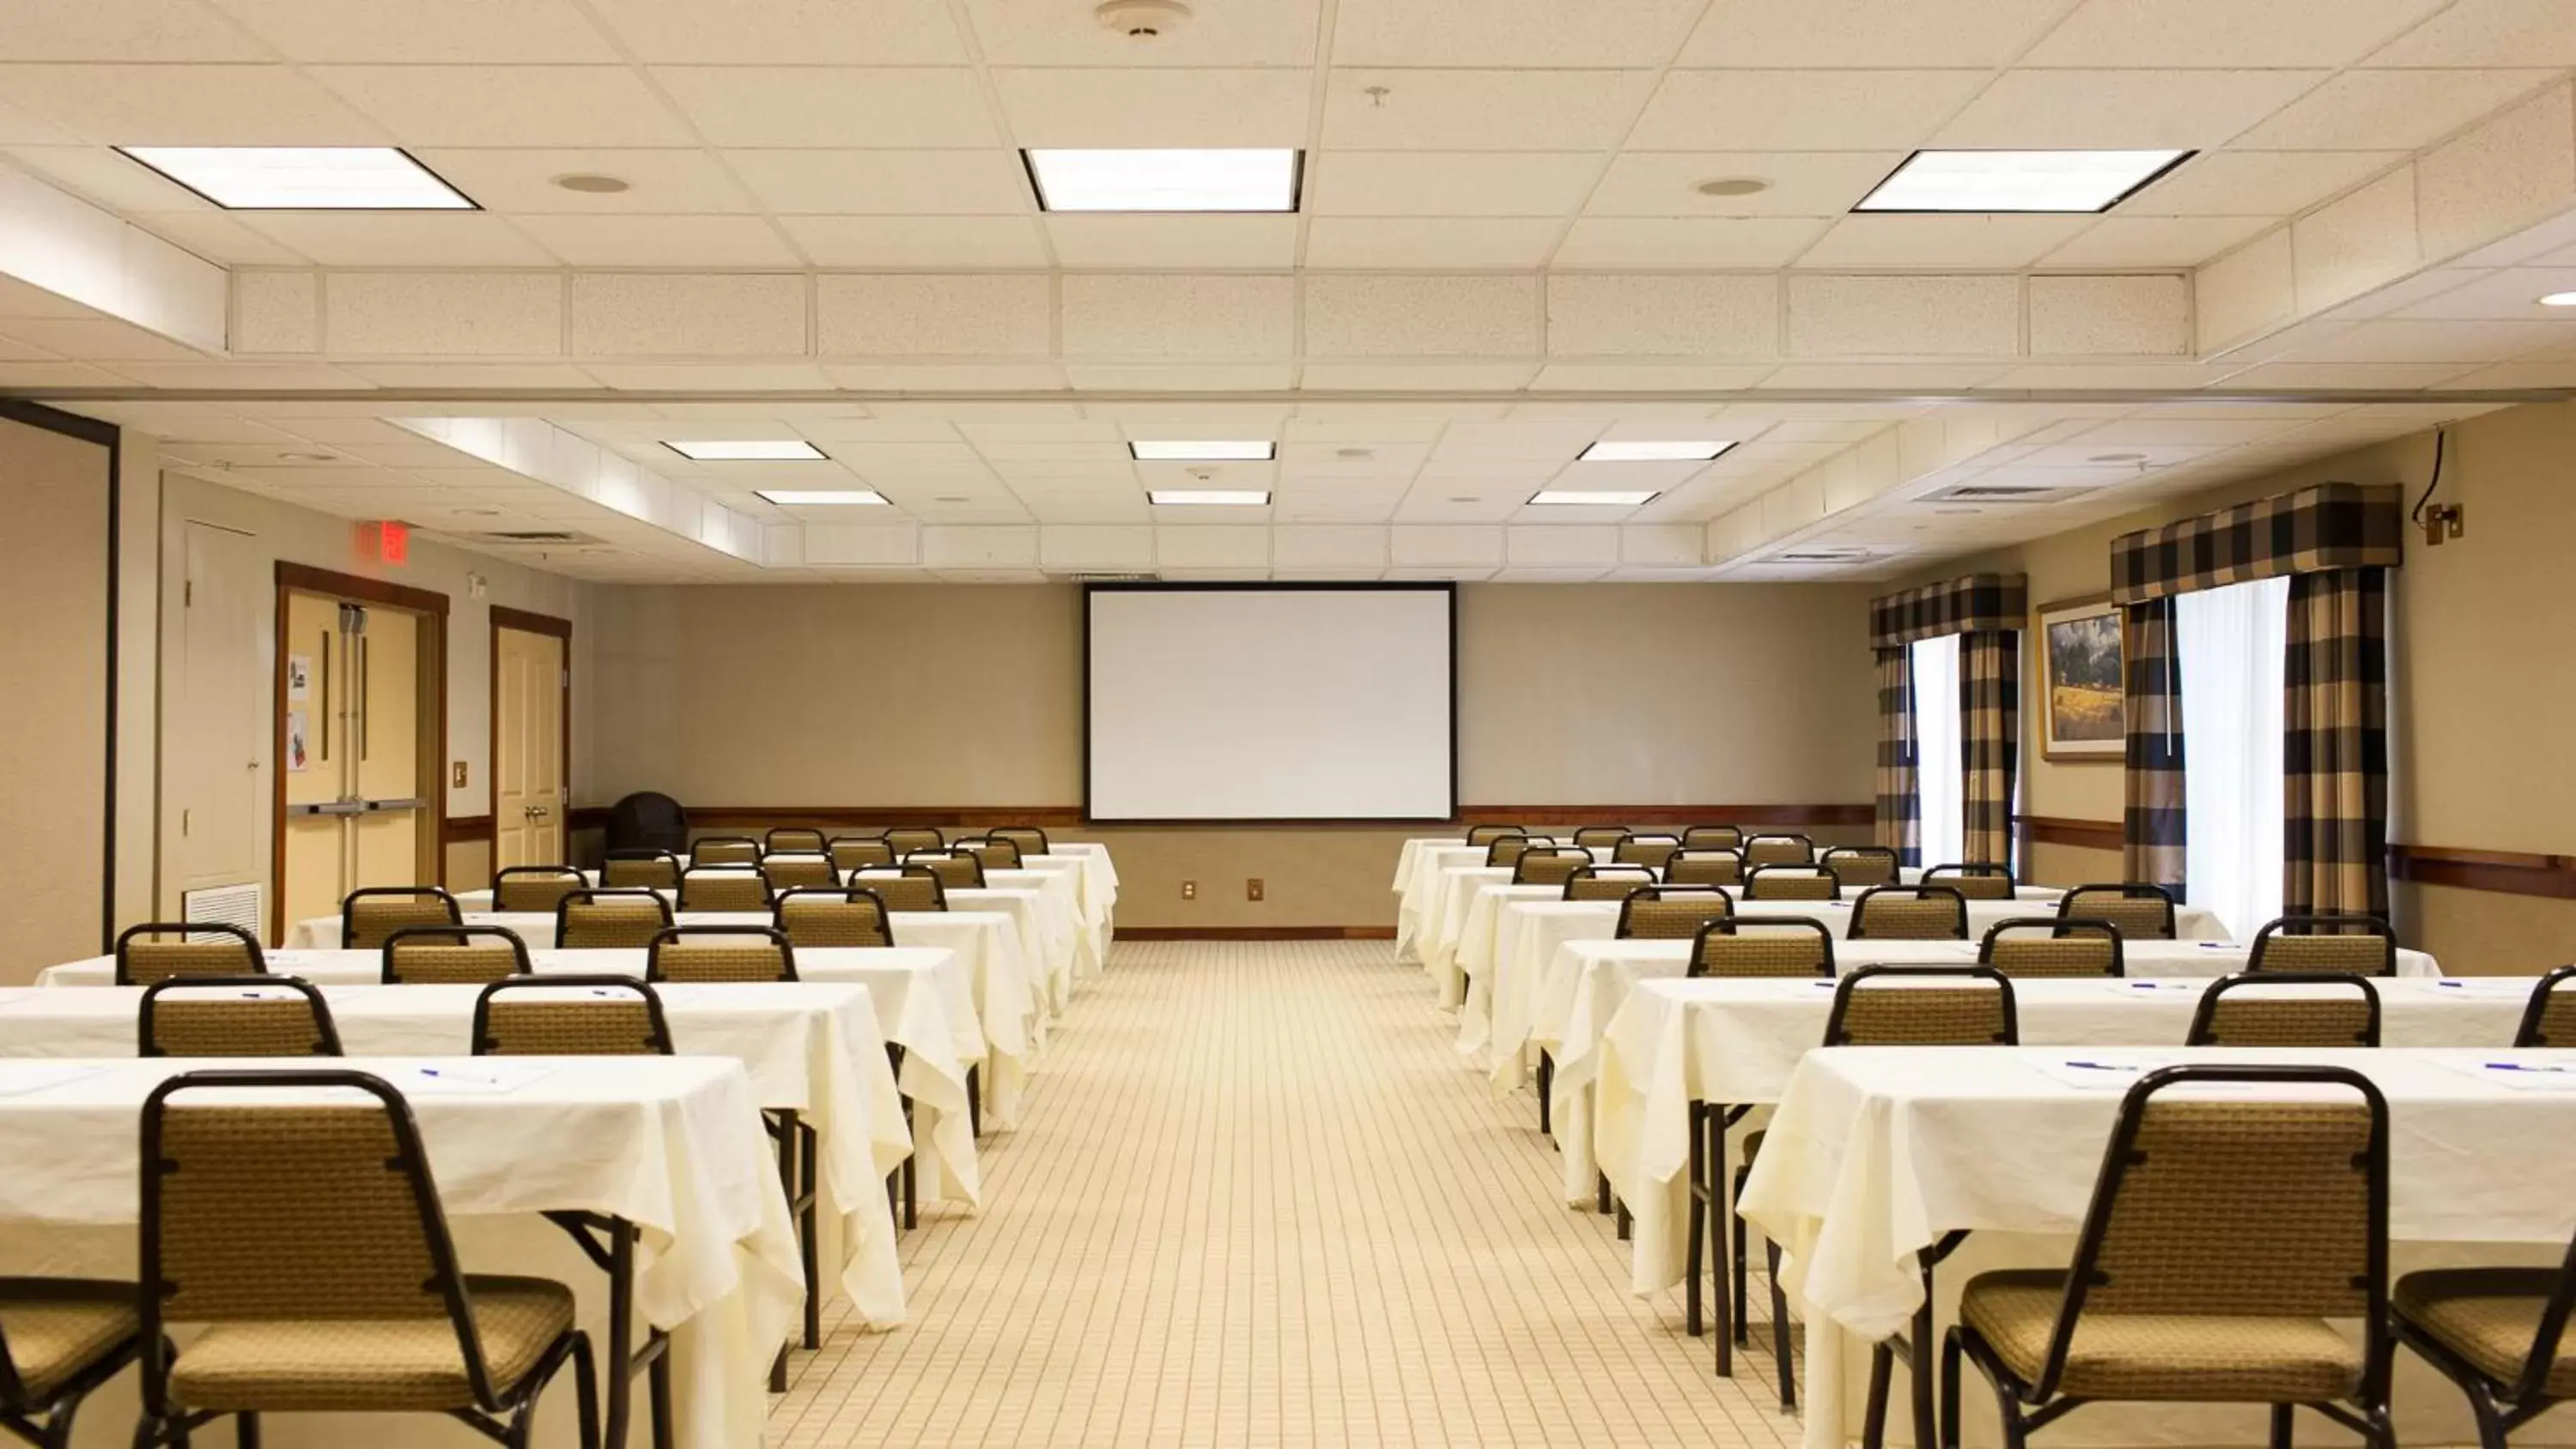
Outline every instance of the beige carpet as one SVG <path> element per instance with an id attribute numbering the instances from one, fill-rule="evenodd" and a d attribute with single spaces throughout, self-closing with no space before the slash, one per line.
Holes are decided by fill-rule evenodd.
<path id="1" fill-rule="evenodd" d="M 1038 1065 L 1019 1130 L 985 1141 L 986 1208 L 924 1221 L 903 1245 L 911 1319 L 893 1333 L 861 1334 L 835 1313 L 821 1353 L 794 1355 L 790 1393 L 774 1402 L 771 1445 L 1497 1446 L 1794 1446 L 1798 1427 L 1769 1400 L 1769 1355 L 1740 1355 L 1734 1383 L 1714 1379 L 1707 1343 L 1681 1334 L 1679 1294 L 1643 1301 L 1625 1292 L 1625 1257 L 1607 1219 L 1557 1204 L 1555 1154 L 1537 1134 L 1529 1095 L 1498 1103 L 1449 1045 L 1453 1029 L 1419 970 L 1396 967 L 1388 943 L 1124 944 L 1063 1019 Z"/>

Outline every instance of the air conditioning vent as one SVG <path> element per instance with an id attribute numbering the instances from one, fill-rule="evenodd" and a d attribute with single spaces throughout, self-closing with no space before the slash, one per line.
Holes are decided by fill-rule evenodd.
<path id="1" fill-rule="evenodd" d="M 1859 547 L 1819 547 L 1787 551 L 1773 555 L 1769 561 L 1783 563 L 1843 563 L 1868 561 L 1875 557 L 1870 549 Z"/>
<path id="2" fill-rule="evenodd" d="M 555 530 L 478 532 L 468 536 L 482 542 L 509 545 L 561 545 L 598 541 L 574 532 Z"/>
<path id="3" fill-rule="evenodd" d="M 2057 502 L 2092 490 L 2045 485 L 1972 484 L 1956 485 L 1924 496 L 1926 501 L 1989 505 L 2019 505 Z"/>
<path id="4" fill-rule="evenodd" d="M 257 937 L 264 935 L 263 891 L 260 883 L 249 883 L 184 892 L 182 899 L 182 920 L 187 923 L 211 923 L 237 926 Z M 210 934 L 191 933 L 191 940 L 214 939 Z"/>
<path id="5" fill-rule="evenodd" d="M 1112 583 L 1160 582 L 1159 574 L 1151 572 L 1078 572 L 1067 575 L 1054 575 L 1050 576 L 1085 584 Z"/>

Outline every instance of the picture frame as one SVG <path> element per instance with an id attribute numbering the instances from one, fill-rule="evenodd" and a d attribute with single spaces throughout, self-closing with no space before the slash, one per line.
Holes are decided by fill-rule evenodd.
<path id="1" fill-rule="evenodd" d="M 2036 609 L 2042 757 L 2050 761 L 2118 763 L 2125 758 L 2124 634 L 2121 610 L 2104 593 L 2043 604 Z"/>

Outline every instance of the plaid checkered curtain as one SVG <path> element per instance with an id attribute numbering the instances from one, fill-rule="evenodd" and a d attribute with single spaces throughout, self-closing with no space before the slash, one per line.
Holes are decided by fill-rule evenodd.
<path id="1" fill-rule="evenodd" d="M 1896 851 L 1903 865 L 1920 865 L 1920 818 L 1910 647 L 1900 645 L 1875 649 L 1878 684 L 1879 732 L 1876 775 L 1876 843 Z"/>
<path id="2" fill-rule="evenodd" d="M 2169 887 L 2179 896 L 2185 884 L 2187 822 L 2179 660 L 2175 652 L 2174 597 L 2167 595 L 2128 605 L 2123 612 L 2127 655 L 2124 672 L 2125 740 L 2124 879 Z"/>
<path id="3" fill-rule="evenodd" d="M 1968 862 L 2009 863 L 2012 857 L 2012 823 L 2019 736 L 2019 634 L 2017 630 L 1973 631 L 1962 636 L 1960 666 L 1963 850 Z"/>
<path id="4" fill-rule="evenodd" d="M 2285 806 L 2283 908 L 2286 913 L 2352 912 L 2385 916 L 2389 908 L 2386 862 L 2388 769 L 2386 725 L 2386 570 L 2363 568 L 2299 574 L 2291 580 L 2285 666 L 2284 735 Z"/>

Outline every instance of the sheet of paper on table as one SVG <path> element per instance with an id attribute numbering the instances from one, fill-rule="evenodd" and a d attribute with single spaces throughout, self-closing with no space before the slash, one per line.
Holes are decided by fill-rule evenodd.
<path id="1" fill-rule="evenodd" d="M 406 1095 L 498 1095 L 514 1092 L 550 1075 L 552 1067 L 477 1061 L 471 1065 L 403 1066 L 381 1074 Z"/>
<path id="2" fill-rule="evenodd" d="M 28 1095 L 99 1075 L 105 1069 L 96 1067 L 65 1065 L 26 1060 L 0 1060 L 0 1096 Z"/>
<path id="3" fill-rule="evenodd" d="M 2576 1062 L 2548 1063 L 2532 1061 L 2453 1060 L 2444 1063 L 2482 1082 L 2525 1091 L 2576 1092 Z"/>

